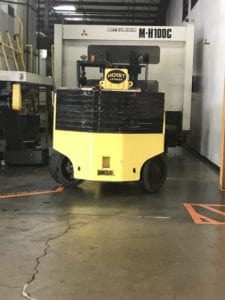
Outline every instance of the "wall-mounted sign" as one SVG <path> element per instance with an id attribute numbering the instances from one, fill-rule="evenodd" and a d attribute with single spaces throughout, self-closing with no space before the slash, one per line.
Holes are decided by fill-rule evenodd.
<path id="1" fill-rule="evenodd" d="M 172 37 L 172 29 L 170 28 L 139 28 L 139 38 L 159 39 L 171 39 Z"/>

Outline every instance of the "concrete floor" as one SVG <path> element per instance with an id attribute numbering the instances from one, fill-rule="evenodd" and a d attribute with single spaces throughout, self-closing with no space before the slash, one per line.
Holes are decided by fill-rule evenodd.
<path id="1" fill-rule="evenodd" d="M 186 151 L 183 156 L 171 155 L 168 160 L 169 170 L 168 179 L 161 193 L 150 195 L 141 193 L 135 184 L 117 184 L 85 182 L 77 189 L 68 189 L 60 193 L 5 199 L 0 199 L 0 300 L 9 300 L 26 299 L 21 293 L 24 287 L 24 295 L 31 295 L 27 299 L 49 300 L 140 300 L 150 300 L 173 299 L 184 300 L 208 299 L 225 300 L 225 225 L 196 225 L 183 206 L 183 202 L 202 203 L 225 203 L 224 196 L 218 189 L 218 172 L 206 163 Z M 11 168 L 0 169 L 0 192 L 5 193 L 53 189 L 56 183 L 50 178 L 47 168 Z"/>

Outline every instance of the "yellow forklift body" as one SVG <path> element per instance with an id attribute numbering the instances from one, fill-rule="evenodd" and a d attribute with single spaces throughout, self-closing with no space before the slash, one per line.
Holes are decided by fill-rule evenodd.
<path id="1" fill-rule="evenodd" d="M 77 179 L 82 179 L 98 181 L 112 181 L 116 182 L 125 181 L 138 181 L 140 178 L 141 169 L 143 165 L 147 160 L 164 152 L 164 133 L 160 134 L 136 134 L 102 133 L 80 132 L 72 131 L 54 130 L 54 149 L 69 158 L 75 168 L 74 169 L 74 177 Z"/>
<path id="2" fill-rule="evenodd" d="M 163 153 L 164 152 L 165 130 L 165 113 L 162 117 L 162 129 L 157 133 L 146 133 L 138 132 L 132 133 L 118 132 L 92 132 L 92 127 L 83 131 L 78 130 L 83 126 L 77 127 L 70 127 L 67 131 L 63 128 L 56 128 L 56 114 L 58 119 L 62 114 L 66 116 L 63 122 L 66 122 L 66 118 L 70 118 L 71 122 L 74 122 L 75 115 L 71 114 L 68 101 L 63 105 L 68 105 L 66 113 L 62 109 L 61 103 L 61 112 L 57 115 L 57 95 L 55 95 L 54 104 L 54 122 L 53 149 L 67 157 L 72 164 L 73 168 L 73 177 L 76 179 L 99 181 L 119 182 L 128 181 L 139 181 L 141 178 L 141 170 L 146 161 Z M 119 106 L 118 98 L 114 99 L 109 97 L 114 93 L 115 95 L 119 92 L 128 92 L 133 83 L 128 80 L 129 75 L 127 69 L 115 69 L 105 68 L 104 73 L 104 80 L 100 81 L 100 90 L 106 90 L 107 103 L 110 108 L 109 101 Z M 138 89 L 134 89 L 134 95 L 141 91 Z M 90 110 L 88 99 L 87 102 L 86 109 Z M 139 97 L 139 101 L 146 101 L 146 99 Z M 77 106 L 79 112 L 79 99 Z M 84 89 L 84 94 L 89 92 Z M 147 109 L 153 109 L 150 105 Z M 134 101 L 135 97 L 129 101 Z M 82 99 L 83 103 L 85 103 L 85 99 Z M 93 110 L 91 116 L 93 119 Z M 69 99 L 72 97 L 70 93 Z M 123 101 L 121 96 L 121 103 Z M 78 114 L 77 118 L 80 120 Z"/>

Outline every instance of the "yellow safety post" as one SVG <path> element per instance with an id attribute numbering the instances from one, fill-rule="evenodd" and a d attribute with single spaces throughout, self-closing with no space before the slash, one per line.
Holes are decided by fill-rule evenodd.
<path id="1" fill-rule="evenodd" d="M 7 70 L 10 70 L 10 68 L 7 55 L 6 53 L 5 46 L 6 46 L 4 42 L 3 41 L 2 35 L 0 31 L 0 45 L 2 46 L 2 50 L 6 66 Z"/>
<path id="2" fill-rule="evenodd" d="M 17 33 L 15 36 L 16 40 L 17 48 L 18 49 L 21 63 L 21 66 L 24 72 L 26 69 L 26 68 L 24 60 L 24 56 L 22 52 L 20 43 L 19 39 L 19 35 Z"/>
<path id="3" fill-rule="evenodd" d="M 0 54 L 0 70 L 3 70 L 2 57 Z"/>
<path id="4" fill-rule="evenodd" d="M 54 45 L 51 45 L 51 62 L 52 76 L 54 79 Z"/>
<path id="5" fill-rule="evenodd" d="M 27 68 L 29 72 L 33 72 L 33 46 L 32 44 L 28 44 L 24 46 L 27 47 L 29 50 L 29 69 L 27 66 Z"/>
<path id="6" fill-rule="evenodd" d="M 24 52 L 23 49 L 24 51 L 23 47 L 24 49 L 23 44 L 24 46 L 24 37 L 23 32 L 24 34 L 24 28 L 23 30 L 24 26 L 22 20 L 17 16 L 16 15 L 16 19 L 19 24 L 19 35 L 20 39 L 21 51 Z"/>
<path id="7" fill-rule="evenodd" d="M 24 26 L 22 20 L 17 16 L 16 15 L 16 20 L 17 20 L 19 27 L 18 25 L 19 29 L 19 35 L 18 40 L 19 40 L 18 42 L 20 46 L 21 59 L 22 65 L 24 70 L 26 70 L 26 67 L 24 61 Z"/>
<path id="8" fill-rule="evenodd" d="M 12 91 L 12 108 L 13 110 L 17 110 L 17 111 L 21 110 L 22 106 L 22 100 L 21 85 L 19 84 L 13 84 Z"/>
<path id="9" fill-rule="evenodd" d="M 19 68 L 15 52 L 18 52 L 18 50 L 14 48 L 10 33 L 9 32 L 5 33 L 7 34 L 7 36 L 10 48 L 12 52 L 13 59 L 15 64 L 16 70 L 19 71 Z"/>

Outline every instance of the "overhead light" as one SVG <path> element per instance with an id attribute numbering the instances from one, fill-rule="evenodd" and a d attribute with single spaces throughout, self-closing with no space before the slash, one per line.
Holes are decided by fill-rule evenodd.
<path id="1" fill-rule="evenodd" d="M 64 20 L 67 21 L 83 21 L 83 18 L 75 17 L 65 17 Z"/>
<path id="2" fill-rule="evenodd" d="M 43 36 L 41 37 L 46 37 L 46 34 L 42 32 L 36 32 L 36 35 Z"/>
<path id="3" fill-rule="evenodd" d="M 63 12 L 64 11 L 76 11 L 76 9 L 74 5 L 61 5 L 53 7 L 54 10 L 57 11 Z"/>

